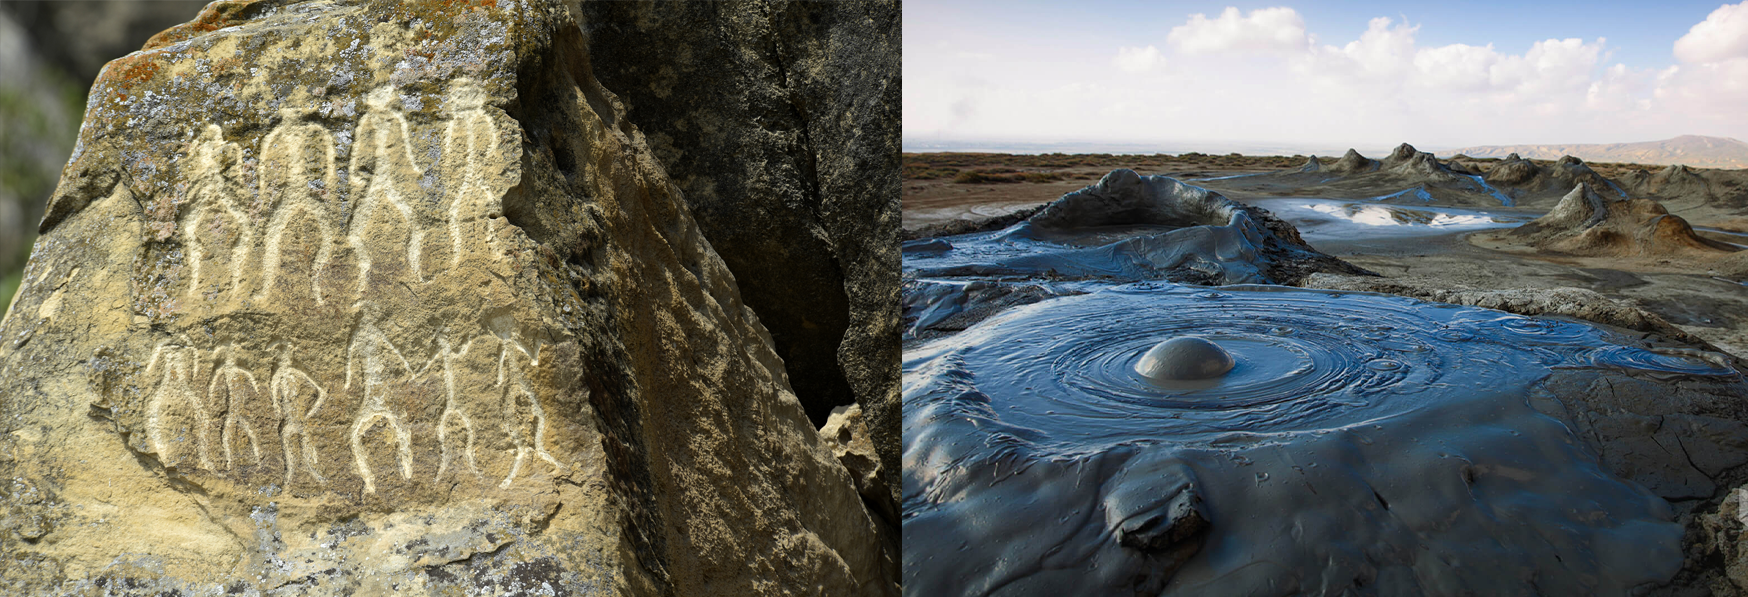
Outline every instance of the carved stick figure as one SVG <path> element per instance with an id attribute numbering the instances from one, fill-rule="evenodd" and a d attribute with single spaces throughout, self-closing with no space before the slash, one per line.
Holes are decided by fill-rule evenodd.
<path id="1" fill-rule="evenodd" d="M 501 350 L 498 371 L 498 385 L 505 387 L 502 403 L 504 411 L 503 423 L 505 431 L 516 448 L 516 457 L 509 474 L 499 486 L 507 489 L 520 470 L 523 462 L 530 451 L 560 470 L 567 468 L 544 449 L 544 437 L 547 421 L 536 392 L 526 378 L 523 368 L 515 362 L 512 348 L 529 358 L 532 366 L 538 366 L 539 344 L 531 355 L 520 342 L 519 333 L 512 331 L 510 338 L 500 338 Z M 535 426 L 533 437 L 529 438 L 519 424 L 516 411 L 519 402 L 525 399 Z"/>
<path id="2" fill-rule="evenodd" d="M 222 129 L 216 125 L 208 124 L 194 146 L 190 171 L 194 185 L 189 195 L 191 210 L 184 224 L 183 237 L 190 253 L 190 270 L 188 295 L 199 295 L 202 262 L 208 240 L 201 229 L 204 222 L 227 216 L 239 235 L 231 251 L 229 263 L 232 295 L 240 291 L 241 278 L 248 252 L 254 245 L 254 227 L 235 199 L 237 192 L 231 170 L 240 159 L 240 150 L 235 144 L 223 141 Z"/>
<path id="3" fill-rule="evenodd" d="M 334 140 L 324 127 L 315 123 L 297 124 L 303 112 L 294 108 L 284 108 L 280 113 L 283 122 L 263 140 L 261 154 L 260 195 L 269 197 L 269 183 L 278 179 L 287 191 L 274 206 L 266 234 L 263 261 L 263 284 L 256 298 L 265 299 L 273 286 L 279 269 L 281 239 L 294 218 L 301 214 L 315 223 L 321 236 L 321 242 L 311 272 L 311 291 L 318 305 L 323 303 L 320 281 L 322 273 L 331 257 L 334 236 L 330 212 L 325 203 L 313 197 L 335 192 L 337 184 Z M 305 153 L 313 142 L 325 158 L 319 191 L 313 189 L 315 181 L 306 177 Z M 284 172 L 277 172 L 272 159 L 281 156 L 285 157 Z"/>
<path id="4" fill-rule="evenodd" d="M 468 468 L 478 478 L 484 479 L 475 461 L 475 430 L 471 419 L 457 401 L 454 368 L 454 362 L 465 356 L 475 340 L 470 339 L 458 349 L 452 347 L 445 333 L 440 331 L 436 338 L 437 349 L 429 361 L 412 379 L 416 380 L 440 361 L 442 362 L 446 401 L 437 429 L 442 458 L 435 480 L 441 479 L 453 457 L 447 438 L 447 432 L 452 418 L 457 419 L 466 431 L 467 441 L 464 453 Z"/>
<path id="5" fill-rule="evenodd" d="M 451 82 L 446 104 L 449 117 L 445 128 L 444 145 L 445 160 L 452 160 L 451 167 L 458 168 L 461 174 L 459 187 L 453 191 L 448 214 L 448 227 L 453 241 L 452 266 L 459 265 L 464 234 L 461 223 L 467 219 L 483 216 L 487 229 L 487 242 L 495 245 L 494 221 L 501 210 L 489 205 L 494 196 L 486 178 L 486 170 L 494 166 L 498 158 L 498 129 L 493 117 L 484 110 L 485 94 L 478 84 L 465 77 Z"/>
<path id="6" fill-rule="evenodd" d="M 231 447 L 234 428 L 240 428 L 249 440 L 256 464 L 260 464 L 262 460 L 258 438 L 243 412 L 244 402 L 240 381 L 247 381 L 250 395 L 258 394 L 258 386 L 252 373 L 237 366 L 234 345 L 214 348 L 215 371 L 208 388 L 208 398 L 215 404 L 219 404 L 219 394 L 222 389 L 225 396 L 226 412 L 222 428 L 221 439 L 227 469 L 235 466 Z M 222 364 L 218 364 L 221 354 L 223 358 Z"/>
<path id="7" fill-rule="evenodd" d="M 292 349 L 290 344 L 281 342 L 282 350 L 269 386 L 274 408 L 281 420 L 281 435 L 286 467 L 285 484 L 289 486 L 296 476 L 298 459 L 293 447 L 294 442 L 301 441 L 301 456 L 310 476 L 320 483 L 327 482 L 318 469 L 318 453 L 305 425 L 307 419 L 315 414 L 325 399 L 325 390 L 308 375 L 292 366 Z M 306 386 L 314 391 L 315 399 L 306 412 L 298 409 L 300 386 Z"/>
<path id="8" fill-rule="evenodd" d="M 194 429 L 200 466 L 209 470 L 214 469 L 210 456 L 207 429 L 210 424 L 209 416 L 196 389 L 194 380 L 199 361 L 198 349 L 164 342 L 156 348 L 146 370 L 146 376 L 150 377 L 157 366 L 163 364 L 163 376 L 148 402 L 147 413 L 148 438 L 166 466 L 174 465 L 170 449 L 164 438 L 164 412 L 171 402 L 182 401 L 195 413 Z"/>
<path id="9" fill-rule="evenodd" d="M 361 440 L 362 435 L 381 418 L 397 437 L 399 461 L 403 478 L 411 479 L 411 456 L 410 433 L 402 426 L 399 415 L 387 407 L 385 398 L 388 369 L 395 362 L 388 359 L 392 356 L 408 374 L 412 371 L 409 363 L 376 324 L 378 316 L 374 305 L 366 305 L 348 350 L 345 388 L 350 389 L 354 362 L 362 355 L 363 397 L 358 414 L 352 426 L 350 438 L 357 466 L 365 484 L 365 493 L 374 493 L 374 480 Z"/>
<path id="10" fill-rule="evenodd" d="M 366 101 L 368 109 L 356 128 L 356 142 L 351 161 L 351 185 L 357 201 L 348 231 L 348 241 L 355 248 L 360 268 L 358 291 L 362 297 L 372 260 L 363 235 L 385 202 L 402 216 L 410 236 L 407 251 L 408 264 L 416 280 L 424 282 L 421 271 L 420 256 L 424 231 L 417 213 L 407 202 L 397 181 L 417 177 L 423 174 L 411 151 L 412 142 L 407 121 L 399 111 L 388 107 L 394 96 L 394 87 L 385 86 L 370 92 Z"/>

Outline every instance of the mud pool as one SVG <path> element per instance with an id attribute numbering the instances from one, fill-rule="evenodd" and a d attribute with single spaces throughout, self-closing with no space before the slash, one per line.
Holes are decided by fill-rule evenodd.
<path id="1" fill-rule="evenodd" d="M 1388 594 L 1465 590 L 1487 592 L 1622 593 L 1637 585 L 1666 581 L 1682 565 L 1681 533 L 1667 502 L 1638 484 L 1609 473 L 1566 423 L 1530 406 L 1542 380 L 1557 370 L 1587 369 L 1663 379 L 1740 379 L 1718 354 L 1648 348 L 1599 327 L 1382 295 L 1301 290 L 1270 286 L 1200 287 L 1141 282 L 1013 309 L 964 332 L 905 353 L 905 586 L 925 594 L 1085 592 L 1088 586 L 1178 594 L 1289 594 L 1366 587 Z M 1162 384 L 1136 366 L 1161 340 L 1194 335 L 1221 347 L 1234 361 L 1223 376 Z"/>
<path id="2" fill-rule="evenodd" d="M 1535 218 L 1534 214 L 1511 211 L 1496 211 L 1437 206 L 1408 206 L 1367 201 L 1349 201 L 1326 199 L 1288 198 L 1252 200 L 1255 204 L 1294 224 L 1304 239 L 1311 242 L 1441 235 L 1490 229 L 1516 227 Z"/>
<path id="3" fill-rule="evenodd" d="M 1384 295 L 1278 287 L 1308 273 L 1354 267 L 1303 243 L 1447 237 L 1469 231 L 1519 226 L 1537 215 L 1511 207 L 1472 209 L 1348 199 L 1257 198 L 1251 207 L 1179 181 L 1119 170 L 1006 229 L 911 241 L 904 247 L 903 507 L 905 587 L 919 594 L 1253 594 L 1625 594 L 1668 583 L 1689 563 L 1680 511 L 1719 492 L 1725 473 L 1748 464 L 1748 426 L 1737 422 L 1748 385 L 1727 355 L 1661 344 L 1606 326 Z"/>

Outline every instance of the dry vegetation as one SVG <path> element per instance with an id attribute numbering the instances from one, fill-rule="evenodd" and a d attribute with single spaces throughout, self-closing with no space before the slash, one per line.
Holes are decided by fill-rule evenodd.
<path id="1" fill-rule="evenodd" d="M 1299 167 L 1306 162 L 1308 156 L 1247 156 L 1238 154 L 1214 155 L 1191 152 L 1179 155 L 1077 154 L 903 153 L 903 175 L 904 180 L 944 181 L 961 184 L 1038 183 L 1079 180 L 1094 181 L 1115 168 L 1130 168 L 1142 173 L 1192 177 L 1221 175 L 1235 173 L 1275 171 Z M 1586 162 L 1590 167 L 1606 177 L 1617 178 L 1635 169 L 1658 170 L 1662 167 L 1623 163 Z M 1500 158 L 1461 158 L 1486 172 Z M 1335 157 L 1321 157 L 1323 164 L 1333 164 Z M 1553 164 L 1551 160 L 1531 160 L 1542 165 Z"/>

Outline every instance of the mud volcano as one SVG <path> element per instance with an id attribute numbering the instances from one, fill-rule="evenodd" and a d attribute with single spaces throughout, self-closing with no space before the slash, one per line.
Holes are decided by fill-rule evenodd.
<path id="1" fill-rule="evenodd" d="M 956 236 L 941 244 L 915 243 L 906 258 L 905 269 L 914 276 L 935 277 L 1051 275 L 1060 278 L 1113 278 L 1123 281 L 1154 280 L 1211 284 L 1254 283 L 1291 283 L 1314 271 L 1360 272 L 1357 268 L 1307 247 L 1291 225 L 1260 209 L 1234 202 L 1219 194 L 1165 176 L 1142 176 L 1129 169 L 1118 169 L 1108 174 L 1095 185 L 1065 195 L 1026 219 L 997 232 Z"/>
<path id="2" fill-rule="evenodd" d="M 1629 447 L 1652 432 L 1610 422 L 1610 415 L 1659 395 L 1673 422 L 1701 387 L 1718 401 L 1748 393 L 1748 385 L 1718 354 L 1648 348 L 1600 327 L 1366 293 L 1346 294 L 1257 286 L 1204 288 L 1138 283 L 1013 309 L 958 334 L 907 352 L 904 367 L 904 583 L 918 594 L 1340 594 L 1351 591 L 1385 594 L 1622 594 L 1637 587 L 1667 583 L 1683 565 L 1683 529 L 1649 477 L 1678 465 Z M 1160 383 L 1156 363 L 1162 340 L 1194 336 L 1231 356 L 1224 374 Z M 1164 361 L 1203 365 L 1220 360 L 1209 346 L 1195 345 Z M 1742 451 L 1705 447 L 1711 458 L 1739 467 Z"/>

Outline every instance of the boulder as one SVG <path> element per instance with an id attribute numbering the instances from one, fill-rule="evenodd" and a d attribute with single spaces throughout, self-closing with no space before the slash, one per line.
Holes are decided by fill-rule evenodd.
<path id="1" fill-rule="evenodd" d="M 588 2 L 580 7 L 599 78 L 628 104 L 628 117 L 648 134 L 657 159 L 684 192 L 704 235 L 741 283 L 747 301 L 771 331 L 794 388 L 815 425 L 822 425 L 834 407 L 861 403 L 893 489 L 897 487 L 899 322 L 900 12 L 899 2 L 788 2 L 691 0 L 684 2 Z"/>
<path id="2" fill-rule="evenodd" d="M 80 141 L 50 202 L 14 308 L 0 326 L 0 505 L 0 586 L 15 594 L 264 594 L 897 594 L 897 555 L 883 546 L 881 523 L 798 403 L 768 334 L 618 98 L 595 80 L 585 36 L 564 5 L 543 3 L 345 3 L 223 0 L 106 67 L 92 89 Z"/>

